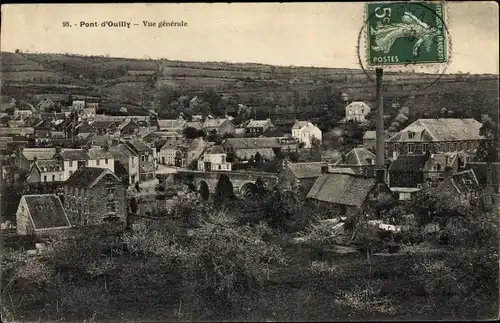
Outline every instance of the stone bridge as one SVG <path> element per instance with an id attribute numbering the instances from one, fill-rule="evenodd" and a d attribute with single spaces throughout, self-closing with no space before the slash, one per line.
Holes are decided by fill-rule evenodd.
<path id="1" fill-rule="evenodd" d="M 238 172 L 234 171 L 230 172 L 226 171 L 211 171 L 207 172 L 188 170 L 178 170 L 175 176 L 177 180 L 189 185 L 192 185 L 205 199 L 209 199 L 210 193 L 214 193 L 217 184 L 221 176 L 226 176 L 232 184 L 234 193 L 237 195 L 245 195 L 252 192 L 256 189 L 256 182 L 259 178 L 265 187 L 269 187 L 277 182 L 277 175 L 272 173 L 242 171 Z"/>

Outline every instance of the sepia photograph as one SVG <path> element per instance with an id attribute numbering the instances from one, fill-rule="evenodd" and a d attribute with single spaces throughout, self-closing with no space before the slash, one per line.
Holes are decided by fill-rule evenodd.
<path id="1" fill-rule="evenodd" d="M 493 1 L 429 1 L 408 1 L 244 3 L 131 3 L 1 4 L 0 137 L 0 312 L 2 322 L 183 322 L 489 321 L 500 319 L 499 242 L 500 202 L 499 101 L 499 4 Z"/>

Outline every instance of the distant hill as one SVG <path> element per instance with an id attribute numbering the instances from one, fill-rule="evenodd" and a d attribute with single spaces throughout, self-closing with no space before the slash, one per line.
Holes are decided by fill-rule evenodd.
<path id="1" fill-rule="evenodd" d="M 162 109 L 159 98 L 166 89 L 172 90 L 178 95 L 201 95 L 211 88 L 218 94 L 233 98 L 228 104 L 240 103 L 256 107 L 264 114 L 289 116 L 292 112 L 307 116 L 321 113 L 332 98 L 336 99 L 336 109 L 343 110 L 343 105 L 339 103 L 339 94 L 345 92 L 354 100 L 374 101 L 374 85 L 361 70 L 349 69 L 274 66 L 261 64 L 237 64 L 221 62 L 190 62 L 163 60 L 114 58 L 99 56 L 83 56 L 59 54 L 11 53 L 1 52 L 2 78 L 2 94 L 19 99 L 38 101 L 46 96 L 61 101 L 71 95 L 84 96 L 118 108 L 124 106 L 147 110 L 151 108 Z M 384 97 L 387 102 L 397 101 L 401 103 L 411 100 L 414 111 L 433 114 L 445 107 L 450 110 L 463 109 L 475 114 L 488 113 L 494 117 L 498 117 L 499 87 L 498 75 L 448 74 L 444 75 L 391 73 L 384 74 Z"/>

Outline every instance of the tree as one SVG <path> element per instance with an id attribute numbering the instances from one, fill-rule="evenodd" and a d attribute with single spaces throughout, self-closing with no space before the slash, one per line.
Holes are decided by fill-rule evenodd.
<path id="1" fill-rule="evenodd" d="M 485 162 L 490 163 L 497 162 L 499 153 L 498 148 L 498 125 L 488 116 L 483 116 L 483 124 L 478 133 L 486 139 L 480 142 L 478 147 L 476 153 L 475 159 L 480 162 Z"/>
<path id="2" fill-rule="evenodd" d="M 230 201 L 235 199 L 234 190 L 233 191 L 233 186 L 229 178 L 225 175 L 221 174 L 218 181 L 215 189 L 214 200 L 214 204 L 218 206 L 220 206 L 225 202 Z"/>

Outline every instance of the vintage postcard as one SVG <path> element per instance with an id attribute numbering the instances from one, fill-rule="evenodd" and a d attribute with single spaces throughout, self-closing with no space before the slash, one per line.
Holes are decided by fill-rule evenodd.
<path id="1" fill-rule="evenodd" d="M 5 4 L 1 6 L 0 205 L 1 240 L 0 311 L 3 322 L 120 322 L 279 321 L 492 320 L 499 319 L 499 38 L 498 3 L 483 1 L 358 1 L 352 2 L 268 3 L 223 3 Z"/>

